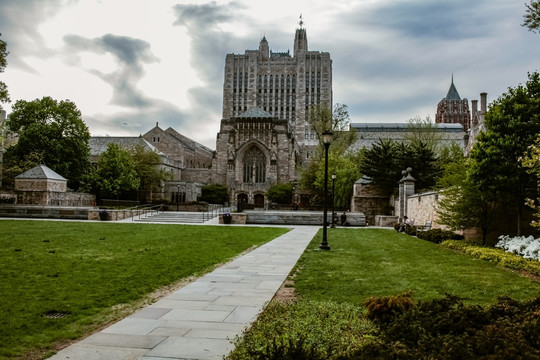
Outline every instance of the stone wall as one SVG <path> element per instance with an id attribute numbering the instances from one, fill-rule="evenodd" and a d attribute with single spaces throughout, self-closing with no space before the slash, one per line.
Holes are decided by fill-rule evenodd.
<path id="1" fill-rule="evenodd" d="M 23 191 L 33 191 L 40 192 L 44 191 L 59 192 L 67 192 L 67 181 L 63 180 L 47 179 L 19 179 L 15 178 L 15 186 L 16 190 Z"/>
<path id="2" fill-rule="evenodd" d="M 409 219 L 414 219 L 414 225 L 420 226 L 424 225 L 426 221 L 432 221 L 432 228 L 446 228 L 446 226 L 438 224 L 439 216 L 437 210 L 438 206 L 438 202 L 441 196 L 441 194 L 437 192 L 429 192 L 425 193 L 411 195 L 407 199 L 407 215 Z"/>
<path id="3" fill-rule="evenodd" d="M 94 206 L 96 201 L 95 196 L 91 194 L 74 192 L 65 192 L 43 191 L 16 191 L 17 199 L 16 203 L 19 204 L 29 205 L 68 206 Z"/>
<path id="4" fill-rule="evenodd" d="M 351 201 L 351 212 L 362 212 L 365 216 L 366 224 L 375 224 L 375 215 L 392 215 L 393 209 L 390 207 L 389 198 L 379 191 L 379 189 L 375 186 L 364 183 L 358 182 L 354 184 L 353 193 L 353 197 Z"/>

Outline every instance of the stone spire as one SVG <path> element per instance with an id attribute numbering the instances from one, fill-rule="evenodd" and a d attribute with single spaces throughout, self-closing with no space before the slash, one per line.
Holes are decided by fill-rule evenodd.
<path id="1" fill-rule="evenodd" d="M 301 14 L 299 23 L 300 27 L 296 29 L 294 44 L 294 51 L 293 56 L 296 57 L 299 55 L 306 53 L 308 51 L 308 47 L 306 29 L 302 27 L 304 24 L 303 19 Z"/>

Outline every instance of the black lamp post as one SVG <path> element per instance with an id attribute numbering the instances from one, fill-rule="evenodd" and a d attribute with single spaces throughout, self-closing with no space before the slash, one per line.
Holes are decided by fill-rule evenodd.
<path id="1" fill-rule="evenodd" d="M 177 186 L 177 190 L 178 189 L 176 198 L 177 202 L 177 213 L 179 210 L 180 194 L 180 184 L 178 184 Z"/>
<path id="2" fill-rule="evenodd" d="M 337 175 L 334 171 L 331 176 L 332 180 L 332 222 L 331 227 L 334 228 L 335 228 L 336 224 L 335 217 L 334 219 L 335 207 L 335 181 L 337 177 Z"/>
<path id="3" fill-rule="evenodd" d="M 333 134 L 330 130 L 325 130 L 322 134 L 322 138 L 325 149 L 325 163 L 324 186 L 324 204 L 323 227 L 323 238 L 321 243 L 318 249 L 325 250 L 330 250 L 330 246 L 328 245 L 327 238 L 327 212 L 328 208 L 327 204 L 328 190 L 328 149 L 333 138 Z"/>

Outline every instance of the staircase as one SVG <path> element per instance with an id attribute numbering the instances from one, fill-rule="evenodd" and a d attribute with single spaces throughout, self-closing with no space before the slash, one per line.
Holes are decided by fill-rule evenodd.
<path id="1" fill-rule="evenodd" d="M 149 222 L 172 223 L 203 223 L 211 219 L 209 213 L 205 212 L 172 212 L 168 211 L 166 212 L 162 212 L 155 214 L 146 216 L 141 218 L 135 217 L 133 219 L 134 222 Z"/>

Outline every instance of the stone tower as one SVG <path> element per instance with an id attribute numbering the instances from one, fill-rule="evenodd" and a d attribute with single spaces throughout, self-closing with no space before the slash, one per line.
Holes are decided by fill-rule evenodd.
<path id="1" fill-rule="evenodd" d="M 244 54 L 227 54 L 225 62 L 225 70 L 223 94 L 223 106 L 222 119 L 228 119 L 238 116 L 250 109 L 258 107 L 275 117 L 282 120 L 287 120 L 295 138 L 302 148 L 316 145 L 317 141 L 311 129 L 308 128 L 306 121 L 306 109 L 311 105 L 321 105 L 332 106 L 332 62 L 329 52 L 309 51 L 306 30 L 300 20 L 300 27 L 296 29 L 294 43 L 294 52 L 291 57 L 290 51 L 282 52 L 274 52 L 270 50 L 266 36 L 260 41 L 258 50 L 246 50 Z M 307 151 L 302 151 L 302 156 L 307 157 Z"/>
<path id="2" fill-rule="evenodd" d="M 268 188 L 274 184 L 298 181 L 298 170 L 318 145 L 317 137 L 306 121 L 306 114 L 309 107 L 315 105 L 332 106 L 332 61 L 328 52 L 312 51 L 308 49 L 307 33 L 301 20 L 295 34 L 293 55 L 289 50 L 285 52 L 272 52 L 265 35 L 260 41 L 258 50 L 246 50 L 244 54 L 227 54 L 225 61 L 222 120 L 216 143 L 216 151 L 212 166 L 214 182 L 224 184 L 229 188 L 232 202 L 252 204 L 259 207 L 269 205 L 265 195 Z"/>
<path id="3" fill-rule="evenodd" d="M 466 131 L 470 128 L 471 116 L 467 98 L 461 99 L 453 81 L 453 75 L 451 84 L 447 94 L 438 104 L 435 119 L 435 123 L 457 123 L 463 126 L 464 131 Z"/>

